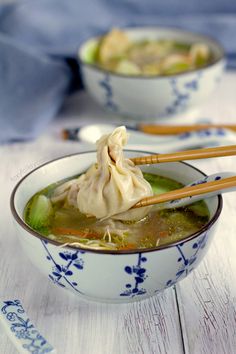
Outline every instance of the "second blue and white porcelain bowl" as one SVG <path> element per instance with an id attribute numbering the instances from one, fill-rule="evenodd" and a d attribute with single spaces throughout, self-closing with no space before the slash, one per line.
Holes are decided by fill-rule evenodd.
<path id="1" fill-rule="evenodd" d="M 200 42 L 206 44 L 210 49 L 214 58 L 211 64 L 199 69 L 174 75 L 164 76 L 129 76 L 115 73 L 104 70 L 93 64 L 89 63 L 88 57 L 92 50 L 95 48 L 99 38 L 93 38 L 85 42 L 79 49 L 78 55 L 85 87 L 94 99 L 107 110 L 121 116 L 130 117 L 135 120 L 145 120 L 154 121 L 161 118 L 166 118 L 180 113 L 195 107 L 199 105 L 210 96 L 221 78 L 225 63 L 224 51 L 220 44 L 210 37 L 174 28 L 152 27 L 125 28 L 124 30 L 131 39 L 137 41 L 147 39 L 171 39 L 189 43 L 193 43 Z"/>
<path id="2" fill-rule="evenodd" d="M 207 199 L 206 202 L 210 212 L 210 221 L 199 231 L 181 241 L 152 249 L 125 251 L 96 251 L 80 249 L 61 245 L 56 242 L 47 240 L 24 223 L 23 216 L 25 205 L 32 195 L 52 183 L 85 171 L 96 159 L 96 152 L 87 152 L 68 156 L 49 162 L 32 171 L 19 182 L 12 193 L 11 202 L 11 208 L 17 229 L 19 239 L 24 250 L 35 266 L 50 280 L 60 287 L 71 291 L 82 298 L 106 302 L 118 302 L 123 303 L 141 300 L 154 295 L 167 288 L 184 278 L 200 263 L 209 248 L 222 208 L 222 197 L 218 196 Z M 204 176 L 204 173 L 188 164 L 177 162 L 146 166 L 142 169 L 148 172 L 172 178 L 185 184 L 189 183 Z M 125 156 L 131 157 L 147 155 L 147 152 L 143 153 L 135 151 L 128 151 Z"/>

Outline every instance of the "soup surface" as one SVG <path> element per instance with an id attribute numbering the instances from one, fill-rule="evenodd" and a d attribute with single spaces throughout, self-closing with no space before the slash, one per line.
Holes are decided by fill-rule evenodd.
<path id="1" fill-rule="evenodd" d="M 204 43 L 199 42 L 195 43 L 188 43 L 165 38 L 161 39 L 153 40 L 131 41 L 126 32 L 114 29 L 106 35 L 103 36 L 90 53 L 87 61 L 97 65 L 104 69 L 126 75 L 154 76 L 157 75 L 171 75 L 203 67 L 212 62 L 213 56 L 208 46 Z"/>
<path id="2" fill-rule="evenodd" d="M 123 250 L 149 248 L 180 240 L 202 228 L 209 221 L 209 212 L 204 201 L 197 202 L 189 206 L 177 209 L 161 210 L 152 210 L 144 219 L 134 222 L 120 221 L 111 219 L 99 220 L 93 217 L 88 217 L 83 214 L 75 207 L 69 205 L 63 201 L 52 202 L 52 197 L 56 188 L 66 182 L 72 180 L 78 176 L 74 177 L 56 183 L 49 186 L 36 194 L 30 199 L 25 208 L 24 218 L 26 223 L 32 228 L 49 239 L 57 241 L 62 244 L 70 244 L 74 246 L 96 249 L 117 250 Z M 182 187 L 183 185 L 171 179 L 148 173 L 143 173 L 144 177 L 150 184 L 155 194 L 159 194 Z"/>

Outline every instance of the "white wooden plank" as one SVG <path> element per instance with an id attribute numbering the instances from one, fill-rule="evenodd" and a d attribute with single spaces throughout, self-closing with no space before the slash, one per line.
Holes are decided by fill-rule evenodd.
<path id="1" fill-rule="evenodd" d="M 164 296 L 158 297 L 138 303 L 123 305 L 119 305 L 92 303 L 76 300 L 74 296 L 69 299 L 66 293 L 63 297 L 53 290 L 50 294 L 47 291 L 48 302 L 46 308 L 43 310 L 43 303 L 41 308 L 44 312 L 48 316 L 48 324 L 46 325 L 47 333 L 51 335 L 51 339 L 57 348 L 63 348 L 65 353 L 76 353 L 107 354 L 112 353 L 116 354 L 127 353 L 169 353 L 175 347 L 175 353 L 183 353 L 181 340 L 175 303 L 172 291 L 166 292 Z M 54 328 L 52 333 L 50 326 L 54 319 Z M 45 321 L 43 318 L 42 323 L 45 328 Z M 65 332 L 65 328 L 69 328 L 69 332 Z M 34 313 L 33 307 L 30 312 Z M 52 293 L 57 297 L 53 298 Z M 62 308 L 58 311 L 58 307 Z M 40 318 L 38 322 L 40 325 Z"/>

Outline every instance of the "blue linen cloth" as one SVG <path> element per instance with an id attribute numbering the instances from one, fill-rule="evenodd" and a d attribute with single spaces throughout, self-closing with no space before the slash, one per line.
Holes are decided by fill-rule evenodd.
<path id="1" fill-rule="evenodd" d="M 232 0 L 183 0 L 179 1 L 175 0 L 80 0 L 43 0 L 37 1 L 29 0 L 0 7 L 0 76 L 1 80 L 0 91 L 0 142 L 29 139 L 33 138 L 42 131 L 60 108 L 72 82 L 73 72 L 68 65 L 68 59 L 76 59 L 77 49 L 82 42 L 91 36 L 101 34 L 113 27 L 152 25 L 158 25 L 171 26 L 188 29 L 215 37 L 222 43 L 226 51 L 229 67 L 236 68 L 236 41 L 234 40 L 236 32 L 236 2 Z"/>

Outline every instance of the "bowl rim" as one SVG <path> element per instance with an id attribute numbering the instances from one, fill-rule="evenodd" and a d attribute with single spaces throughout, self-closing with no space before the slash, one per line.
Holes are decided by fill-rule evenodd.
<path id="1" fill-rule="evenodd" d="M 36 171 L 48 165 L 57 161 L 70 158 L 77 155 L 82 155 L 90 153 L 96 153 L 95 149 L 81 152 L 69 154 L 58 158 L 53 159 L 38 166 L 32 170 L 20 179 L 14 188 L 11 194 L 10 199 L 10 206 L 11 212 L 16 222 L 26 231 L 31 235 L 41 240 L 54 245 L 55 246 L 60 246 L 62 250 L 62 248 L 67 248 L 79 251 L 94 253 L 98 254 L 117 255 L 137 254 L 150 252 L 161 251 L 182 244 L 186 243 L 196 238 L 210 229 L 215 223 L 218 219 L 221 213 L 223 205 L 223 199 L 221 194 L 217 195 L 218 199 L 218 203 L 216 211 L 212 218 L 200 229 L 196 232 L 180 240 L 174 242 L 170 242 L 166 244 L 154 247 L 129 250 L 98 250 L 72 246 L 68 245 L 64 245 L 56 240 L 52 240 L 32 229 L 19 215 L 16 210 L 15 205 L 15 196 L 20 186 L 25 179 Z M 183 161 L 179 161 L 178 163 L 186 165 L 196 171 L 201 173 L 203 177 L 207 175 L 199 169 L 192 165 Z M 138 150 L 129 150 L 125 150 L 125 152 L 149 153 L 153 154 L 153 152 Z"/>
<path id="2" fill-rule="evenodd" d="M 220 58 L 216 59 L 210 63 L 199 68 L 186 71 L 180 73 L 165 75 L 164 74 L 151 76 L 149 75 L 130 75 L 119 73 L 113 72 L 113 71 L 102 68 L 95 64 L 91 63 L 87 63 L 82 57 L 82 50 L 87 43 L 93 40 L 97 40 L 107 33 L 106 31 L 103 35 L 91 37 L 86 40 L 82 42 L 77 51 L 77 57 L 78 61 L 81 66 L 83 65 L 89 67 L 95 71 L 117 77 L 131 79 L 131 78 L 136 79 L 150 80 L 159 79 L 165 79 L 178 77 L 207 70 L 208 68 L 212 67 L 221 62 L 224 62 L 226 59 L 225 49 L 218 40 L 211 36 L 207 35 L 197 32 L 187 30 L 176 27 L 158 26 L 148 26 L 132 27 L 126 26 L 128 27 L 124 27 L 118 28 L 125 31 L 156 30 L 154 31 L 163 30 L 177 32 L 182 33 L 188 35 L 192 35 L 202 37 L 203 41 L 207 40 L 211 42 L 219 49 L 220 53 Z"/>

